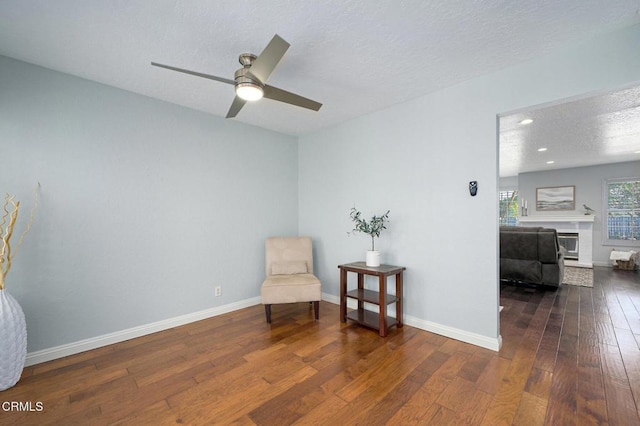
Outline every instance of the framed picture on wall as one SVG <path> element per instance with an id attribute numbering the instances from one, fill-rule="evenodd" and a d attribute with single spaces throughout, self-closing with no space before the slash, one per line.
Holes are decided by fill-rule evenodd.
<path id="1" fill-rule="evenodd" d="M 575 210 L 575 186 L 560 186 L 556 187 L 552 187 L 536 188 L 536 211 L 543 211 Z"/>

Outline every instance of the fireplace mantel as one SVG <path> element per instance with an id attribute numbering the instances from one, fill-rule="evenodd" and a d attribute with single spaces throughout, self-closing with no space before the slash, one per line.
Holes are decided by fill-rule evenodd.
<path id="1" fill-rule="evenodd" d="M 579 222 L 594 223 L 595 215 L 567 216 L 548 216 L 522 216 L 518 218 L 520 223 L 527 223 L 531 222 L 540 223 L 544 223 L 569 222 Z"/>
<path id="2" fill-rule="evenodd" d="M 593 266 L 593 226 L 595 215 L 550 216 L 522 216 L 518 218 L 520 226 L 539 226 L 556 229 L 560 233 L 577 233 L 579 240 L 579 257 L 578 261 L 565 260 L 565 265 L 592 268 Z"/>

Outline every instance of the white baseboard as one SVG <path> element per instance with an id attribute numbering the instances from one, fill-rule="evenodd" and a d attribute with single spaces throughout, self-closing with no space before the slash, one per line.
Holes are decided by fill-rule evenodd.
<path id="1" fill-rule="evenodd" d="M 262 303 L 260 296 L 249 299 L 172 318 L 103 335 L 33 352 L 27 353 L 25 367 L 57 359 L 150 334 L 234 311 Z M 496 351 L 501 348 L 501 337 L 494 339 L 406 315 L 403 322 L 410 326 Z M 340 301 L 339 297 L 324 292 L 322 297 L 325 301 L 339 305 Z M 349 308 L 356 308 L 355 300 L 350 300 Z M 388 313 L 395 316 L 395 311 L 391 305 Z M 372 309 L 376 308 L 372 305 Z"/>
<path id="2" fill-rule="evenodd" d="M 25 366 L 29 366 L 90 350 L 172 328 L 208 318 L 213 317 L 248 307 L 256 305 L 261 303 L 261 297 L 257 297 L 247 299 L 222 306 L 208 309 L 180 316 L 99 336 L 67 344 L 32 352 L 27 354 L 26 359 Z"/>
<path id="3" fill-rule="evenodd" d="M 340 298 L 341 297 L 326 293 L 322 293 L 322 300 L 338 305 L 340 304 Z"/>
<path id="4" fill-rule="evenodd" d="M 404 314 L 403 323 L 407 325 L 460 341 L 496 351 L 500 350 L 502 343 L 502 338 L 499 334 L 497 338 L 492 338 L 463 330 L 428 321 Z M 325 301 L 336 304 L 340 304 L 340 297 L 329 294 L 323 293 L 322 297 Z M 348 301 L 348 308 L 357 309 L 357 303 L 353 298 Z M 391 304 L 388 311 L 391 316 L 395 316 L 395 309 Z M 372 305 L 369 309 L 375 311 L 378 306 Z"/>
<path id="5" fill-rule="evenodd" d="M 499 334 L 497 338 L 493 338 L 440 324 L 416 318 L 409 316 L 405 316 L 405 324 L 444 336 L 450 338 L 481 347 L 495 351 L 499 351 L 502 344 L 502 338 Z"/>

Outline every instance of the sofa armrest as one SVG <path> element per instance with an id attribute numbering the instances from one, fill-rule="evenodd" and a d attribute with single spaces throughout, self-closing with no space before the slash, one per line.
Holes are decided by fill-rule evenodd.
<path id="1" fill-rule="evenodd" d="M 538 236 L 538 252 L 539 260 L 543 263 L 557 263 L 559 260 L 561 252 L 559 243 L 558 242 L 557 231 L 554 229 L 544 229 L 539 231 Z"/>

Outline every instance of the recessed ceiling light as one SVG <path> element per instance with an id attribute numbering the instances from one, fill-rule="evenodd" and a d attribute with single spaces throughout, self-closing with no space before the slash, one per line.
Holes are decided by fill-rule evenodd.
<path id="1" fill-rule="evenodd" d="M 556 162 L 552 160 L 545 162 L 548 164 L 553 164 Z"/>
<path id="2" fill-rule="evenodd" d="M 533 119 L 527 118 L 528 119 L 524 119 L 519 122 L 519 124 L 523 125 L 527 125 L 532 123 L 533 121 Z"/>
<path id="3" fill-rule="evenodd" d="M 539 147 L 538 152 L 542 152 L 547 151 L 547 148 L 543 147 L 544 148 L 540 148 Z"/>

